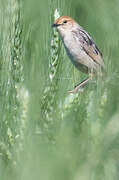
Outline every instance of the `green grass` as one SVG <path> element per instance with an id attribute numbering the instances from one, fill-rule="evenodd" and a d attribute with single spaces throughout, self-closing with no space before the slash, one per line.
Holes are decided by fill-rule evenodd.
<path id="1" fill-rule="evenodd" d="M 5 180 L 31 180 L 35 179 L 46 180 L 100 180 L 118 180 L 119 172 L 119 164 L 118 160 L 119 154 L 119 121 L 118 123 L 119 115 L 119 59 L 118 54 L 119 45 L 118 41 L 119 23 L 118 25 L 119 14 L 118 10 L 119 4 L 117 0 L 92 1 L 70 0 L 53 0 L 41 1 L 35 0 L 17 1 L 19 0 L 5 1 L 1 0 L 0 13 L 0 112 L 0 179 Z M 103 53 L 105 63 L 107 71 L 106 77 L 101 81 L 100 79 L 95 82 L 91 82 L 85 88 L 83 93 L 75 94 L 69 94 L 67 90 L 70 90 L 86 76 L 74 68 L 67 56 L 58 34 L 51 26 L 54 21 L 54 15 L 57 8 L 59 15 L 67 15 L 71 16 L 79 22 L 89 33 L 94 39 Z"/>

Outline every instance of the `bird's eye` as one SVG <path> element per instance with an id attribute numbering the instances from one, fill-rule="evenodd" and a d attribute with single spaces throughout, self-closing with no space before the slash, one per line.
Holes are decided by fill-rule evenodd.
<path id="1" fill-rule="evenodd" d="M 63 23 L 67 23 L 67 20 L 64 20 Z"/>

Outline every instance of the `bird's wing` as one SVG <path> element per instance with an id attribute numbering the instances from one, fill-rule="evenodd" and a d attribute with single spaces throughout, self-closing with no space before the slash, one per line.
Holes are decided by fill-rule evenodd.
<path id="1" fill-rule="evenodd" d="M 82 49 L 86 52 L 84 53 L 88 54 L 95 62 L 96 63 L 103 67 L 104 67 L 104 63 L 103 59 L 102 54 L 98 48 L 93 40 L 87 32 L 81 28 L 78 30 L 78 34 L 77 37 L 79 37 L 79 41 L 81 42 Z"/>

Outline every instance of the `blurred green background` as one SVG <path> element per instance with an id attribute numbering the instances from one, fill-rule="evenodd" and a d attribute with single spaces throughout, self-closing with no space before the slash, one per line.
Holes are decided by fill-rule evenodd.
<path id="1" fill-rule="evenodd" d="M 1 5 L 0 8 L 0 78 L 0 180 L 7 180 L 62 180 L 118 180 L 119 174 L 119 40 L 118 36 L 119 30 L 119 1 L 117 0 L 61 0 L 20 0 L 0 0 Z M 83 93 L 75 94 L 69 94 L 67 90 L 70 90 L 86 76 L 75 69 L 69 60 L 65 52 L 64 48 L 56 31 L 51 28 L 51 25 L 54 21 L 54 15 L 56 8 L 60 15 L 67 15 L 72 17 L 84 27 L 95 40 L 103 54 L 107 72 L 106 76 L 102 81 L 98 80 L 96 83 L 92 82 L 85 88 Z"/>

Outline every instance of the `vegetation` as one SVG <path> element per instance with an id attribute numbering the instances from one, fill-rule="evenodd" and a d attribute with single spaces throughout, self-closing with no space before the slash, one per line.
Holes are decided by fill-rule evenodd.
<path id="1" fill-rule="evenodd" d="M 82 0 L 48 0 L 44 1 L 32 0 L 21 1 L 17 0 L 1 0 L 0 13 L 0 43 L 1 47 L 0 52 L 0 179 L 5 180 L 31 180 L 35 179 L 48 180 L 118 180 L 119 174 L 119 121 L 119 59 L 119 55 L 118 51 L 119 47 L 118 38 L 119 26 L 118 22 L 119 16 L 119 1 L 115 0 L 92 1 Z M 83 26 L 95 40 L 103 54 L 107 72 L 102 80 L 92 81 L 83 89 L 83 93 L 79 93 L 71 94 L 67 92 L 87 76 L 80 72 L 72 65 L 67 56 L 57 31 L 50 26 L 59 15 L 67 15 L 71 16 Z"/>

